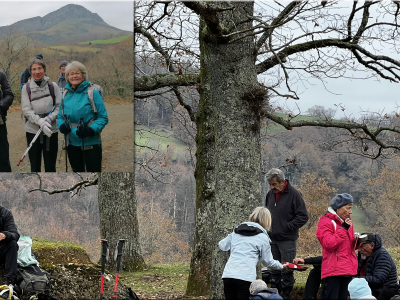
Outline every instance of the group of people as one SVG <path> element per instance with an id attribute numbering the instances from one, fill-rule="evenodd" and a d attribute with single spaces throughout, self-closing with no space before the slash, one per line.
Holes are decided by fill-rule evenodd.
<path id="1" fill-rule="evenodd" d="M 281 170 L 273 168 L 265 174 L 271 190 L 266 194 L 265 207 L 256 207 L 247 221 L 240 224 L 226 237 L 219 242 L 219 248 L 223 251 L 230 251 L 230 256 L 225 266 L 222 276 L 226 299 L 250 299 L 254 300 L 271 299 L 291 300 L 291 292 L 295 282 L 292 268 L 289 268 L 289 263 L 300 264 L 311 264 L 315 267 L 310 271 L 302 299 L 317 299 L 318 291 L 321 284 L 321 299 L 327 300 L 358 299 L 369 299 L 388 300 L 399 294 L 396 264 L 387 250 L 383 247 L 381 235 L 371 233 L 355 234 L 351 218 L 353 202 L 353 197 L 345 193 L 336 195 L 331 201 L 327 211 L 319 220 L 316 236 L 322 247 L 322 256 L 306 258 L 296 258 L 299 230 L 308 220 L 308 214 L 302 194 L 289 183 Z M 271 270 L 270 287 L 261 279 L 257 279 L 256 266 L 259 261 Z"/>
<path id="2" fill-rule="evenodd" d="M 41 172 L 42 156 L 45 172 L 56 172 L 56 163 L 58 151 L 58 130 L 64 135 L 64 143 L 70 165 L 73 172 L 101 172 L 102 156 L 102 151 L 100 134 L 108 122 L 108 116 L 101 93 L 95 87 L 88 79 L 88 72 L 85 66 L 77 61 L 68 62 L 64 61 L 60 63 L 60 75 L 57 82 L 52 82 L 46 74 L 46 65 L 41 54 L 37 54 L 24 73 L 21 94 L 21 105 L 25 123 L 24 129 L 26 133 L 27 146 L 30 147 L 28 154 L 32 172 Z M 7 137 L 6 118 L 7 112 L 13 101 L 14 95 L 4 72 L 0 70 L 0 146 L 2 150 L 0 154 L 0 172 L 12 172 L 9 158 L 9 146 Z"/>

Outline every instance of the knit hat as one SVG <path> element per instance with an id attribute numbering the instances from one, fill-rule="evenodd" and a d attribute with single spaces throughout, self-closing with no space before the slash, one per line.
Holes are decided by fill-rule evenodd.
<path id="1" fill-rule="evenodd" d="M 355 278 L 349 283 L 348 287 L 348 290 L 350 294 L 350 299 L 359 299 L 366 296 L 371 296 L 371 290 L 365 278 Z M 372 296 L 371 299 L 373 299 Z"/>
<path id="2" fill-rule="evenodd" d="M 43 60 L 43 55 L 41 54 L 37 54 L 35 57 L 35 58 Z"/>
<path id="3" fill-rule="evenodd" d="M 343 194 L 339 194 L 337 195 L 331 200 L 330 205 L 334 210 L 338 210 L 337 209 L 350 203 L 353 203 L 353 198 L 350 194 L 344 193 Z"/>
<path id="4" fill-rule="evenodd" d="M 65 66 L 69 63 L 66 61 L 62 61 L 59 66 L 59 70 L 62 66 Z"/>

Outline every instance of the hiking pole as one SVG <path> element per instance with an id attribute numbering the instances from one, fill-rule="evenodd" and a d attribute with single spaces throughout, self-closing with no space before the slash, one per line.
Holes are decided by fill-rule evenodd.
<path id="1" fill-rule="evenodd" d="M 102 250 L 101 253 L 101 282 L 100 299 L 103 299 L 104 285 L 104 280 L 105 264 L 107 263 L 109 254 L 108 243 L 106 239 L 101 239 Z"/>
<path id="2" fill-rule="evenodd" d="M 86 172 L 85 156 L 84 150 L 85 152 L 84 142 L 84 138 L 82 138 L 82 152 L 83 160 L 84 172 Z M 83 132 L 84 126 L 83 119 L 84 118 L 80 118 L 79 124 L 79 128 L 82 128 L 82 134 Z"/>
<path id="3" fill-rule="evenodd" d="M 38 131 L 30 143 L 28 147 L 24 153 L 20 160 L 17 164 L 18 167 L 20 164 L 24 159 L 26 155 L 29 151 L 33 144 L 37 139 L 40 135 L 40 134 L 42 131 L 42 130 L 40 127 Z M 48 116 L 54 111 L 55 107 L 56 106 L 54 106 L 47 116 Z"/>
<path id="4" fill-rule="evenodd" d="M 124 239 L 119 239 L 116 248 L 114 252 L 114 261 L 117 261 L 116 277 L 115 282 L 114 291 L 112 297 L 115 298 L 117 297 L 117 292 L 119 276 L 120 262 L 121 262 L 122 250 L 124 244 L 126 240 Z"/>

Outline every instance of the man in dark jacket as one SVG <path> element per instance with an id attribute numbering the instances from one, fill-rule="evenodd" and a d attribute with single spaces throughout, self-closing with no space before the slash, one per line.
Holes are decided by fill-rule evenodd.
<path id="1" fill-rule="evenodd" d="M 9 157 L 9 145 L 7 136 L 6 119 L 7 112 L 13 101 L 14 97 L 11 87 L 7 79 L 6 74 L 2 71 L 0 71 L 0 172 L 11 172 L 11 167 Z"/>
<path id="2" fill-rule="evenodd" d="M 17 230 L 17 227 L 14 221 L 11 211 L 4 207 L 0 206 L 0 263 L 5 265 L 4 284 L 8 285 L 10 284 L 14 284 L 17 277 L 18 272 L 17 267 L 17 258 L 18 246 L 17 242 L 20 236 Z"/>
<path id="3" fill-rule="evenodd" d="M 358 256 L 358 270 L 357 275 L 365 278 L 371 289 L 372 295 L 378 299 L 381 299 L 380 295 L 384 288 L 385 299 L 390 299 L 397 291 L 397 271 L 395 262 L 387 250 L 382 245 L 382 240 L 379 234 L 368 233 L 364 233 L 359 236 L 361 243 Z M 386 295 L 391 293 L 390 290 L 394 290 L 392 295 Z"/>
<path id="4" fill-rule="evenodd" d="M 268 233 L 271 239 L 271 250 L 274 259 L 283 262 L 292 262 L 296 256 L 297 244 L 297 240 L 299 236 L 299 230 L 308 220 L 308 215 L 305 203 L 300 192 L 292 186 L 285 178 L 284 174 L 281 170 L 273 168 L 267 172 L 266 177 L 271 190 L 267 193 L 265 205 L 270 211 L 272 216 L 272 225 L 271 229 Z M 277 288 L 282 294 L 282 298 L 285 300 L 291 299 L 290 295 L 295 281 L 294 279 L 293 270 L 286 270 L 284 271 L 272 271 L 271 282 L 271 286 Z"/>

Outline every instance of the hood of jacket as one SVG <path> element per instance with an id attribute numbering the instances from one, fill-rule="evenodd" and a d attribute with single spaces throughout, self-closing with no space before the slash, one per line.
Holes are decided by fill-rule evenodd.
<path id="1" fill-rule="evenodd" d="M 261 233 L 265 233 L 267 234 L 266 230 L 259 224 L 255 222 L 243 222 L 234 229 L 234 231 L 237 235 L 238 234 L 245 236 L 253 236 L 257 235 Z"/>

